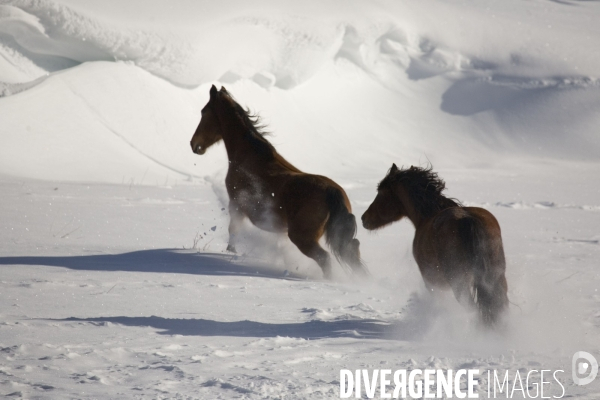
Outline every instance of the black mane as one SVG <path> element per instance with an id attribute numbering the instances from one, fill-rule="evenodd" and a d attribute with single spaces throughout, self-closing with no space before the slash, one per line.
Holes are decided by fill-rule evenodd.
<path id="1" fill-rule="evenodd" d="M 258 153 L 270 157 L 268 158 L 274 157 L 277 152 L 274 147 L 264 136 L 270 134 L 265 130 L 266 126 L 261 123 L 260 115 L 251 113 L 249 109 L 245 109 L 237 103 L 233 97 L 228 92 L 227 94 L 231 100 L 231 104 L 236 115 L 241 123 L 246 129 L 248 134 L 247 138 L 252 146 Z"/>
<path id="2" fill-rule="evenodd" d="M 442 193 L 445 189 L 445 182 L 439 177 L 437 173 L 432 171 L 431 165 L 425 168 L 411 166 L 410 168 L 397 170 L 394 171 L 390 170 L 386 176 L 378 185 L 378 190 L 396 184 L 401 184 L 405 187 L 410 198 L 417 212 L 427 217 L 431 216 L 447 208 L 454 207 L 462 207 L 462 205 L 458 200 L 444 196 Z"/>

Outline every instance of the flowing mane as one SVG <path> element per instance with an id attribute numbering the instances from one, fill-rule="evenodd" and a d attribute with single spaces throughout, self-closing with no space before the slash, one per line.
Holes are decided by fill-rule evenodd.
<path id="1" fill-rule="evenodd" d="M 225 100 L 231 107 L 238 120 L 246 130 L 245 138 L 250 144 L 256 153 L 265 158 L 266 162 L 276 160 L 291 171 L 297 172 L 301 172 L 278 153 L 274 146 L 264 137 L 270 133 L 266 130 L 266 125 L 262 124 L 260 115 L 251 113 L 250 109 L 245 109 L 235 100 L 231 94 L 225 91 L 226 95 Z"/>
<path id="2" fill-rule="evenodd" d="M 246 128 L 248 135 L 247 137 L 254 149 L 260 154 L 266 156 L 270 159 L 275 158 L 278 153 L 274 147 L 264 136 L 270 134 L 265 130 L 267 126 L 261 123 L 260 115 L 251 113 L 249 109 L 244 109 L 228 92 L 227 95 L 231 100 L 231 105 L 235 114 L 242 125 L 242 126 Z"/>
<path id="3" fill-rule="evenodd" d="M 427 217 L 432 215 L 447 208 L 454 207 L 462 207 L 462 204 L 455 199 L 446 197 L 442 193 L 445 189 L 445 182 L 439 177 L 437 173 L 432 171 L 432 167 L 430 166 L 423 168 L 411 166 L 410 168 L 398 170 L 394 172 L 390 171 L 383 180 L 379 183 L 378 188 L 390 187 L 394 184 L 402 184 L 406 189 L 409 196 L 418 212 Z"/>

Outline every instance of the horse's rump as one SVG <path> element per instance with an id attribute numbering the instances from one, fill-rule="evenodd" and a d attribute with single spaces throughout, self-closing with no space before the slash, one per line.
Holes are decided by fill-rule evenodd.
<path id="1" fill-rule="evenodd" d="M 506 293 L 505 266 L 505 258 L 499 228 L 494 217 L 484 209 L 474 208 L 470 210 L 463 208 L 466 213 L 464 217 L 459 218 L 456 222 L 458 235 L 462 250 L 467 263 L 466 269 L 473 274 L 471 293 L 473 301 L 477 306 L 484 322 L 492 325 L 508 304 L 508 299 Z"/>
<path id="2" fill-rule="evenodd" d="M 331 249 L 333 254 L 342 266 L 348 266 L 355 271 L 367 271 L 360 257 L 359 248 L 359 241 L 355 238 L 357 231 L 357 226 L 355 217 L 351 212 L 349 201 L 343 189 L 332 180 L 324 176 L 308 174 L 298 174 L 291 178 L 286 185 L 285 195 L 289 218 L 293 217 L 297 210 L 311 207 L 311 215 L 326 213 L 324 220 L 324 231 L 326 242 Z"/>

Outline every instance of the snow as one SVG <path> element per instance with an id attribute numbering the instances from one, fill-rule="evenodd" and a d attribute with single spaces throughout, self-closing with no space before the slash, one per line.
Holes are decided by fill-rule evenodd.
<path id="1" fill-rule="evenodd" d="M 1 0 L 0 5 L 0 239 L 0 395 L 18 398 L 339 398 L 340 369 L 470 368 L 506 370 L 560 369 L 568 396 L 591 400 L 600 397 L 600 381 L 579 388 L 570 377 L 572 353 L 585 350 L 600 358 L 599 328 L 600 186 L 600 76 L 600 3 L 591 1 L 417 1 L 193 2 L 189 1 Z M 374 278 L 367 282 L 356 281 L 336 267 L 333 281 L 324 281 L 318 267 L 286 239 L 246 225 L 240 256 L 226 253 L 228 214 L 224 179 L 228 161 L 222 144 L 197 157 L 188 146 L 212 84 L 225 85 L 241 104 L 259 112 L 272 135 L 268 137 L 280 153 L 302 170 L 330 176 L 345 188 L 359 217 L 374 198 L 376 185 L 391 165 L 424 165 L 429 161 L 447 183 L 449 196 L 490 210 L 500 221 L 508 263 L 507 274 L 511 304 L 506 330 L 484 333 L 448 293 L 427 294 L 410 250 L 414 229 L 406 220 L 372 234 L 359 227 L 362 254 Z"/>

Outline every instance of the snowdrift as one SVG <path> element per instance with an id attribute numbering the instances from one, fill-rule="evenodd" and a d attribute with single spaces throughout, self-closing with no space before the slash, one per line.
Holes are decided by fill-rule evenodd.
<path id="1" fill-rule="evenodd" d="M 599 26 L 600 7 L 595 2 L 482 2 L 468 7 L 456 2 L 379 2 L 376 7 L 362 2 L 287 4 L 229 2 L 225 8 L 204 4 L 127 2 L 7 0 L 0 4 L 0 105 L 2 111 L 0 173 L 42 179 L 156 184 L 168 180 L 186 180 L 213 175 L 226 167 L 222 148 L 202 158 L 190 154 L 188 142 L 197 124 L 211 83 L 224 84 L 239 100 L 264 116 L 274 134 L 271 139 L 283 154 L 304 169 L 341 175 L 359 170 L 381 171 L 394 161 L 406 164 L 429 160 L 442 167 L 479 167 L 502 164 L 510 157 L 598 159 L 600 140 L 595 128 L 600 122 L 600 82 L 595 75 L 600 62 Z"/>

